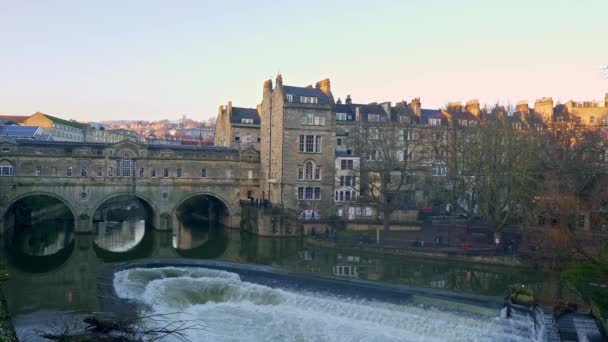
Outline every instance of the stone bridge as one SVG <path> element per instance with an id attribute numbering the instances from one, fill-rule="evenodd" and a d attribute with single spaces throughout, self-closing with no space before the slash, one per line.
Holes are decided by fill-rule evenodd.
<path id="1" fill-rule="evenodd" d="M 76 232 L 91 232 L 97 209 L 125 195 L 137 197 L 149 207 L 153 226 L 161 230 L 171 230 L 177 222 L 176 216 L 177 210 L 185 201 L 196 197 L 221 203 L 225 209 L 222 218 L 223 223 L 231 227 L 239 227 L 241 213 L 240 200 L 253 196 L 257 198 L 259 162 L 259 154 L 254 151 L 243 151 L 227 148 L 169 145 L 142 145 L 127 141 L 114 144 L 27 141 L 0 138 L 0 234 L 14 226 L 14 217 L 10 210 L 22 199 L 36 195 L 46 195 L 57 199 L 65 204 L 74 215 Z"/>

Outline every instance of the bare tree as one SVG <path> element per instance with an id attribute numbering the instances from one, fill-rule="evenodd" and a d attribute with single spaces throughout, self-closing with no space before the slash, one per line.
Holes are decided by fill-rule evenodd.
<path id="1" fill-rule="evenodd" d="M 405 203 L 415 203 L 416 181 L 423 172 L 428 169 L 428 147 L 425 143 L 428 133 L 422 126 L 410 123 L 393 122 L 389 119 L 385 121 L 369 123 L 364 127 L 362 132 L 365 156 L 361 162 L 361 178 L 366 180 L 362 182 L 361 200 L 367 202 L 381 214 L 384 230 L 389 230 L 392 213 Z"/>

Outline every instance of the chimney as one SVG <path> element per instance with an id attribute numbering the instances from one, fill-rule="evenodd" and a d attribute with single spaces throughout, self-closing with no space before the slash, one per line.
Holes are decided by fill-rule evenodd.
<path id="1" fill-rule="evenodd" d="M 389 120 L 389 122 L 392 118 L 391 117 L 391 102 L 384 102 L 379 104 L 383 109 L 387 115 L 387 117 Z"/>
<path id="2" fill-rule="evenodd" d="M 517 103 L 515 110 L 516 112 L 524 114 L 529 114 L 529 106 L 527 102 L 525 101 L 521 101 Z"/>
<path id="3" fill-rule="evenodd" d="M 281 74 L 278 74 L 276 78 L 276 87 L 282 87 L 283 83 L 282 76 Z"/>
<path id="4" fill-rule="evenodd" d="M 331 93 L 330 79 L 325 79 L 316 83 L 315 87 L 320 90 L 324 93 L 328 95 Z"/>
<path id="5" fill-rule="evenodd" d="M 349 105 L 352 104 L 351 96 L 349 95 L 347 95 L 345 102 L 345 103 Z"/>
<path id="6" fill-rule="evenodd" d="M 608 107 L 608 91 L 605 95 L 605 106 Z"/>
<path id="7" fill-rule="evenodd" d="M 336 104 L 342 104 L 342 101 L 339 97 L 338 100 L 337 99 Z"/>
<path id="8" fill-rule="evenodd" d="M 480 107 L 479 100 L 477 99 L 472 99 L 474 100 L 467 101 L 465 107 L 465 111 L 469 112 L 475 116 L 478 117 L 480 112 Z"/>
<path id="9" fill-rule="evenodd" d="M 420 117 L 421 113 L 421 105 L 420 98 L 415 98 L 410 102 L 409 106 L 416 116 Z"/>
<path id="10" fill-rule="evenodd" d="M 451 102 L 447 104 L 446 109 L 449 111 L 455 111 L 459 112 L 462 111 L 462 103 L 459 101 L 454 101 L 456 102 Z"/>
<path id="11" fill-rule="evenodd" d="M 273 88 L 272 80 L 269 79 L 264 82 L 263 91 L 264 94 L 272 92 Z"/>
<path id="12" fill-rule="evenodd" d="M 228 113 L 231 113 L 232 111 L 232 103 L 233 102 L 229 101 L 228 102 L 226 109 Z"/>
<path id="13" fill-rule="evenodd" d="M 541 116 L 543 120 L 547 122 L 551 122 L 553 117 L 553 101 L 551 97 L 545 98 L 547 97 L 542 97 L 544 98 L 538 99 L 535 101 L 534 108 L 535 112 Z"/>

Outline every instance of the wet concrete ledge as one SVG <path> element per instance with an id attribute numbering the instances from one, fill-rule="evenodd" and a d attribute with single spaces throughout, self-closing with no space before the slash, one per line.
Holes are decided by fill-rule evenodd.
<path id="1" fill-rule="evenodd" d="M 131 262 L 107 267 L 98 272 L 98 293 L 101 303 L 105 305 L 102 311 L 133 313 L 135 304 L 118 298 L 113 286 L 114 273 L 123 270 L 137 268 L 184 267 L 201 267 L 237 273 L 243 281 L 247 281 L 275 288 L 277 287 L 307 291 L 323 292 L 351 298 L 371 299 L 396 303 L 406 303 L 411 302 L 413 296 L 417 296 L 484 307 L 499 310 L 502 306 L 504 299 L 498 296 L 490 296 L 452 292 L 444 290 L 421 288 L 398 284 L 391 284 L 365 280 L 349 279 L 289 272 L 271 267 L 211 260 L 157 259 Z"/>
<path id="2" fill-rule="evenodd" d="M 320 241 L 312 239 L 307 239 L 305 243 L 313 247 L 326 248 L 332 249 L 337 251 L 359 253 L 364 253 L 372 255 L 413 257 L 431 259 L 442 260 L 459 261 L 480 264 L 515 267 L 526 267 L 516 255 L 510 255 L 502 256 L 477 254 L 473 251 L 467 252 L 462 252 L 427 249 L 414 250 L 416 249 L 407 249 L 379 248 L 375 246 L 353 246 L 349 247 L 343 246 L 337 246 L 331 242 Z"/>

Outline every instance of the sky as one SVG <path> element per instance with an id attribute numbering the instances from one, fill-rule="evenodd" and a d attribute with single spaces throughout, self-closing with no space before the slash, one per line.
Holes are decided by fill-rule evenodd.
<path id="1" fill-rule="evenodd" d="M 281 73 L 286 85 L 305 86 L 330 77 L 334 98 L 345 98 L 348 93 L 356 103 L 410 100 L 420 96 L 423 108 L 439 108 L 449 102 L 478 98 L 482 103 L 513 104 L 525 99 L 532 104 L 537 97 L 550 96 L 557 101 L 603 99 L 608 90 L 608 73 L 600 71 L 608 64 L 608 0 L 456 0 L 244 1 L 187 1 L 123 0 L 86 1 L 0 0 L 0 115 L 29 115 L 38 111 L 80 121 L 177 119 L 183 115 L 199 120 L 215 117 L 219 106 L 231 101 L 234 106 L 254 107 L 261 102 L 263 81 Z"/>

